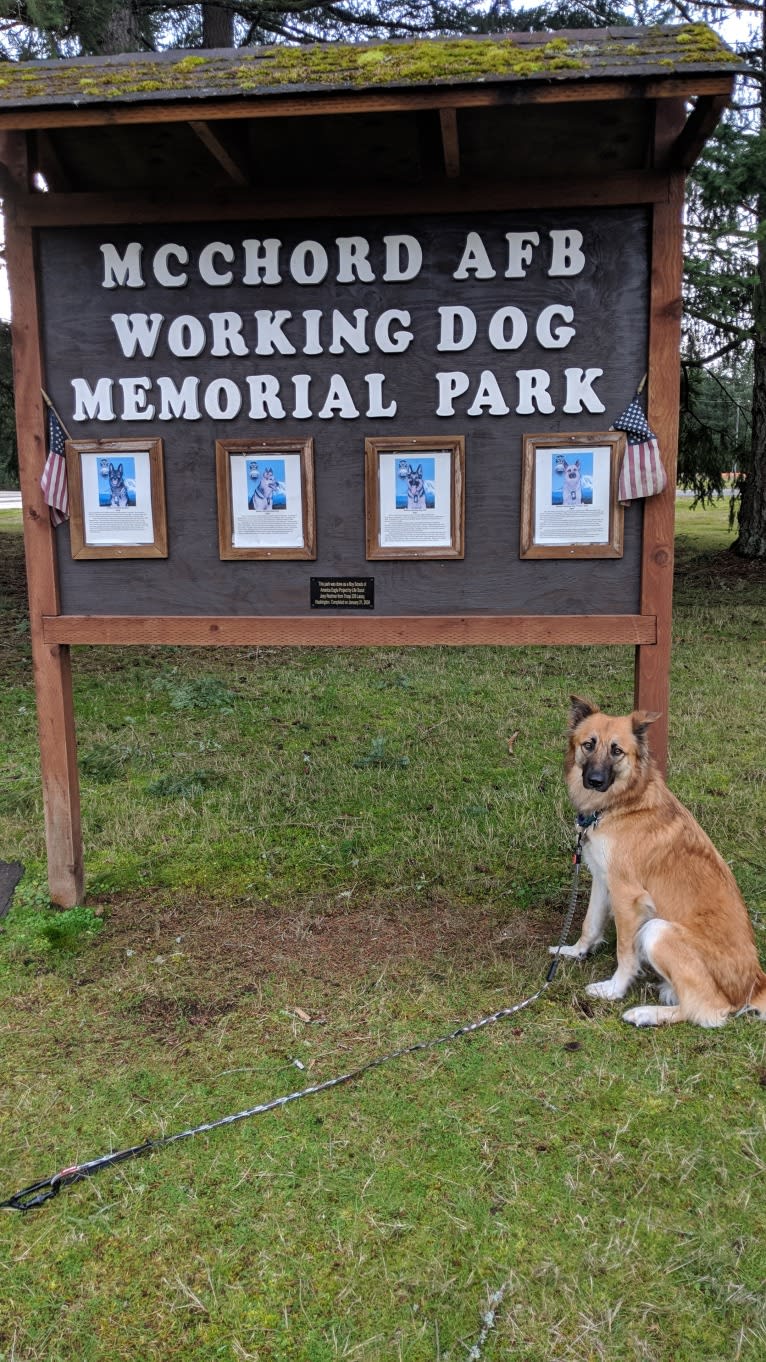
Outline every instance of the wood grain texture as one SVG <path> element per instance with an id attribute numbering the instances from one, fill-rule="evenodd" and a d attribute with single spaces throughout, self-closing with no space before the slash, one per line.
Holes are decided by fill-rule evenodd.
<path id="1" fill-rule="evenodd" d="M 636 661 L 635 706 L 661 714 L 661 718 L 651 727 L 652 750 L 663 772 L 667 766 L 670 690 L 676 470 L 679 418 L 680 336 L 682 301 L 682 262 L 684 177 L 681 171 L 674 176 L 670 203 L 654 208 L 650 310 L 650 348 L 648 378 L 648 421 L 657 435 L 669 482 L 664 492 L 649 499 L 645 503 L 640 592 L 641 610 L 657 617 L 657 641 L 654 645 L 638 647 Z M 658 120 L 658 141 L 673 133 Z"/>
<path id="2" fill-rule="evenodd" d="M 15 222 L 12 209 L 6 209 L 6 254 L 13 301 L 12 341 L 17 433 L 30 618 L 30 632 L 36 697 L 50 897 L 58 906 L 71 907 L 82 901 L 84 876 L 75 726 L 69 647 L 44 640 L 42 618 L 59 608 L 54 532 L 40 486 L 46 455 L 41 351 L 38 321 L 38 301 L 32 233 Z M 0 156 L 16 183 L 26 183 L 27 155 L 23 135 L 3 137 Z"/>
<path id="3" fill-rule="evenodd" d="M 656 639 L 656 624 L 652 616 L 531 616 L 501 617 L 483 616 L 378 618 L 364 615 L 331 614 L 324 612 L 303 618 L 223 617 L 49 616 L 45 621 L 45 639 L 52 644 L 59 642 L 106 645 L 273 646 L 363 646 L 500 645 L 504 646 L 650 644 Z"/>
<path id="4" fill-rule="evenodd" d="M 380 184 L 352 184 L 342 189 L 278 191 L 265 199 L 253 191 L 221 190 L 213 196 L 191 198 L 176 194 L 170 202 L 164 194 L 108 193 L 29 193 L 16 197 L 17 219 L 24 226 L 45 227 L 209 221 L 235 221 L 341 217 L 368 214 L 391 216 L 428 212 L 463 213 L 475 211 L 634 205 L 668 201 L 668 175 L 664 172 L 640 171 L 609 176 L 502 181 L 461 179 L 459 184 L 443 181 L 408 186 L 388 185 L 382 194 Z"/>
<path id="5" fill-rule="evenodd" d="M 160 288 L 149 275 L 142 289 L 102 289 L 100 244 L 105 238 L 96 227 L 41 232 L 40 255 L 47 296 L 45 342 L 50 394 L 69 426 L 73 412 L 72 379 L 79 374 L 92 386 L 101 374 L 143 373 L 155 384 L 148 398 L 157 408 L 141 433 L 164 436 L 169 558 L 161 562 L 72 562 L 63 529 L 60 565 L 63 614 L 98 613 L 144 615 L 307 614 L 310 576 L 365 576 L 369 571 L 365 555 L 364 444 L 368 437 L 462 435 L 466 442 L 465 559 L 375 563 L 376 612 L 387 615 L 638 614 L 641 507 L 625 515 L 624 555 L 620 560 L 520 562 L 519 541 L 522 436 L 529 428 L 588 431 L 622 411 L 646 365 L 648 217 L 644 208 L 400 218 L 395 230 L 416 235 L 425 252 L 422 274 L 407 284 L 383 284 L 385 218 L 312 223 L 309 234 L 333 255 L 335 234 L 366 236 L 374 282 L 337 285 L 332 264 L 324 281 L 303 289 L 285 277 L 275 289 L 242 286 L 241 228 L 218 228 L 215 235 L 234 246 L 233 283 L 223 288 L 205 287 L 193 265 L 211 230 L 197 223 L 168 235 L 160 226 L 109 232 L 116 245 L 141 239 L 147 265 L 162 242 L 177 241 L 190 251 L 189 284 L 176 291 Z M 316 447 L 317 567 L 301 562 L 220 561 L 215 486 L 215 442 L 221 439 L 305 439 L 310 434 Z M 198 315 L 209 330 L 208 313 L 224 306 L 241 315 L 246 354 L 185 358 L 172 355 L 163 332 L 151 357 L 123 359 L 110 314 L 140 308 L 143 313 Z M 586 265 L 577 277 L 549 278 L 548 231 L 563 227 L 584 232 Z M 161 420 L 156 383 L 165 374 L 178 385 L 192 375 L 199 379 L 199 420 Z M 477 318 L 477 339 L 468 351 L 439 351 L 441 302 L 467 306 Z M 297 353 L 257 356 L 254 309 L 278 307 L 293 314 L 284 327 Z M 596 385 L 605 413 L 565 414 L 566 368 L 603 368 Z M 348 318 L 356 308 L 368 311 L 370 353 L 331 353 L 331 319 L 337 308 Z M 389 307 L 407 309 L 413 341 L 404 352 L 380 353 L 374 348 L 373 322 Z M 518 415 L 519 370 L 550 372 L 554 415 Z M 488 337 L 491 318 L 511 300 L 529 320 L 527 337 L 516 350 L 494 349 Z M 546 348 L 536 339 L 536 319 L 550 303 L 573 307 L 575 334 L 564 348 Z M 504 280 L 508 231 L 532 229 L 540 234 L 540 248 L 524 279 Z M 498 273 L 491 279 L 453 279 L 470 229 L 482 232 Z M 252 419 L 246 376 L 267 373 L 279 380 L 285 417 Z M 205 413 L 201 394 L 222 376 L 238 385 L 243 404 L 235 418 L 223 421 Z M 437 371 L 465 371 L 470 388 L 451 418 L 437 417 Z M 466 414 L 486 370 L 494 372 L 507 401 L 507 414 Z M 342 374 L 357 407 L 354 417 L 319 416 L 332 374 Z M 384 372 L 383 402 L 397 401 L 395 418 L 368 417 L 367 373 Z M 302 355 L 302 308 L 322 311 L 321 354 Z M 136 430 L 118 420 L 81 422 L 83 436 L 110 438 Z M 311 418 L 295 417 L 293 375 L 309 374 Z M 274 227 L 286 257 L 307 234 L 305 224 L 285 222 Z"/>
<path id="6" fill-rule="evenodd" d="M 460 149 L 457 110 L 453 108 L 441 108 L 439 112 L 440 125 L 445 172 L 447 178 L 454 179 L 460 177 Z"/>

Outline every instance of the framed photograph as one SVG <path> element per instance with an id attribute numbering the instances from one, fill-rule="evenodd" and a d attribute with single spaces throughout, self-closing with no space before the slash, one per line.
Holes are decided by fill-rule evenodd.
<path id="1" fill-rule="evenodd" d="M 447 438 L 441 437 L 367 438 L 365 446 L 366 552 L 368 559 L 462 559 L 464 555 L 464 484 L 465 442 L 462 436 Z"/>
<path id="2" fill-rule="evenodd" d="M 220 558 L 225 559 L 316 559 L 316 522 L 313 438 L 302 440 L 222 440 L 216 442 L 216 465 Z"/>
<path id="3" fill-rule="evenodd" d="M 168 557 L 162 439 L 127 438 L 123 440 L 67 440 L 65 447 L 70 505 L 70 544 L 73 559 Z"/>
<path id="4" fill-rule="evenodd" d="M 616 558 L 622 556 L 624 512 L 618 501 L 618 478 L 625 447 L 625 435 L 621 431 L 544 435 L 525 435 L 523 439 L 520 558 Z"/>

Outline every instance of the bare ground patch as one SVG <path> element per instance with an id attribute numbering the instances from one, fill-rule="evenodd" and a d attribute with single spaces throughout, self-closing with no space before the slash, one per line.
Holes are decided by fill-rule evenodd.
<path id="1" fill-rule="evenodd" d="M 292 908 L 248 903 L 225 904 L 195 898 L 167 901 L 167 896 L 116 896 L 104 902 L 105 929 L 84 955 L 82 984 L 92 983 L 137 956 L 158 961 L 182 960 L 185 979 L 197 981 L 196 999 L 174 1005 L 179 1021 L 186 1007 L 185 1021 L 210 1021 L 252 988 L 254 981 L 299 972 L 304 977 L 332 985 L 348 984 L 377 969 L 395 970 L 416 962 L 430 969 L 464 963 L 476 964 L 540 953 L 558 934 L 561 919 L 549 904 L 525 914 L 446 901 L 369 901 L 356 906 L 318 899 Z"/>

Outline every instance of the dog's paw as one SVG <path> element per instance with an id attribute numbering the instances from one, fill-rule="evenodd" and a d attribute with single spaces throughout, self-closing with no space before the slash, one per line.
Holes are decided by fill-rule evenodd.
<path id="1" fill-rule="evenodd" d="M 612 978 L 600 982 L 592 983 L 586 986 L 585 992 L 589 997 L 602 999 L 612 1001 L 620 999 L 624 996 L 627 989 L 617 982 Z"/>
<path id="2" fill-rule="evenodd" d="M 553 945 L 548 947 L 549 953 L 554 956 L 560 956 L 564 958 L 579 959 L 585 959 L 588 953 L 587 948 L 583 948 L 579 943 L 572 945 L 564 945 L 560 947 Z"/>
<path id="3" fill-rule="evenodd" d="M 659 1009 L 655 1006 L 637 1006 L 627 1010 L 622 1016 L 623 1020 L 637 1027 L 652 1027 L 660 1024 L 660 1020 L 658 1015 Z"/>

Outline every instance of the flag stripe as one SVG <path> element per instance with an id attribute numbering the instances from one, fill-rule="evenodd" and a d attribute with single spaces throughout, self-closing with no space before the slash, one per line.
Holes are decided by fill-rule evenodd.
<path id="1" fill-rule="evenodd" d="M 626 448 L 618 486 L 618 499 L 625 504 L 633 500 L 658 494 L 667 486 L 667 477 L 661 458 L 658 441 L 653 438 L 646 441 L 628 443 Z"/>
<path id="2" fill-rule="evenodd" d="M 50 509 L 51 522 L 55 526 L 69 518 L 69 504 L 67 474 L 65 454 L 65 434 L 55 412 L 48 408 L 48 454 L 40 483 L 44 498 Z"/>

